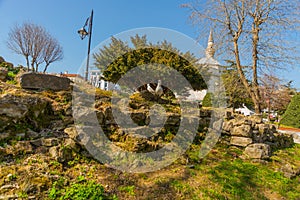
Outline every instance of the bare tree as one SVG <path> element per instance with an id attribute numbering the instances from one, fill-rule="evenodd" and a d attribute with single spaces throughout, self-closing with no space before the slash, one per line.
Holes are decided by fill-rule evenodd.
<path id="1" fill-rule="evenodd" d="M 236 64 L 236 69 L 243 85 L 244 85 L 254 104 L 255 112 L 260 114 L 261 108 L 261 96 L 259 90 L 259 74 L 265 73 L 268 70 L 282 69 L 288 66 L 292 66 L 297 54 L 295 52 L 296 43 L 288 44 L 290 41 L 289 35 L 295 35 L 290 31 L 294 31 L 299 24 L 299 2 L 295 0 L 208 0 L 205 5 L 202 1 L 196 0 L 193 3 L 182 5 L 191 11 L 190 17 L 196 25 L 206 26 L 214 29 L 219 37 L 219 53 L 227 56 L 232 56 Z"/>
<path id="2" fill-rule="evenodd" d="M 14 52 L 16 53 L 24 56 L 26 60 L 27 69 L 29 70 L 29 60 L 31 45 L 32 42 L 30 40 L 31 38 L 29 36 L 31 31 L 28 27 L 27 24 L 25 24 L 21 27 L 17 25 L 11 29 L 11 30 L 9 33 L 9 38 L 7 44 L 8 48 L 9 48 Z"/>
<path id="3" fill-rule="evenodd" d="M 39 70 L 39 66 L 43 63 L 45 63 L 44 73 L 48 67 L 51 63 L 63 59 L 63 51 L 57 40 L 52 37 L 43 27 L 30 23 L 25 23 L 21 26 L 17 25 L 10 30 L 7 45 L 12 51 L 25 57 L 28 70 L 31 66 L 31 70 L 38 72 Z"/>
<path id="4" fill-rule="evenodd" d="M 61 46 L 59 44 L 57 40 L 53 38 L 49 38 L 47 41 L 46 46 L 46 48 L 44 48 L 43 57 L 43 61 L 45 62 L 45 66 L 43 72 L 44 73 L 45 73 L 49 65 L 54 62 L 57 61 L 61 60 L 63 57 L 63 50 Z"/>
<path id="5" fill-rule="evenodd" d="M 33 71 L 38 71 L 38 68 L 39 66 L 43 61 L 42 55 L 44 50 L 46 47 L 46 43 L 50 36 L 41 26 L 30 24 L 31 28 L 31 33 L 30 37 L 31 37 L 33 42 L 32 42 L 30 51 L 31 61 L 31 67 Z"/>
<path id="6" fill-rule="evenodd" d="M 261 79 L 261 86 L 260 88 L 262 103 L 263 106 L 268 109 L 269 113 L 272 110 L 278 111 L 281 114 L 283 114 L 287 108 L 288 105 L 292 97 L 291 93 L 292 91 L 291 87 L 285 86 L 287 85 L 282 84 L 282 80 L 281 80 L 275 76 L 267 74 L 264 74 Z"/>

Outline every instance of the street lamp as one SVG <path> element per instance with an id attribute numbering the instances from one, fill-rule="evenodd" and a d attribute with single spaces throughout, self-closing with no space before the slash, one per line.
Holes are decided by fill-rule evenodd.
<path id="1" fill-rule="evenodd" d="M 77 31 L 80 36 L 80 37 L 82 40 L 87 36 L 89 36 L 88 45 L 88 50 L 87 59 L 85 75 L 85 81 L 88 81 L 88 74 L 89 64 L 90 48 L 92 32 L 92 27 L 93 15 L 93 11 L 92 9 L 90 17 L 88 17 L 83 27 Z M 88 31 L 86 31 L 85 27 L 87 26 L 88 24 Z"/>

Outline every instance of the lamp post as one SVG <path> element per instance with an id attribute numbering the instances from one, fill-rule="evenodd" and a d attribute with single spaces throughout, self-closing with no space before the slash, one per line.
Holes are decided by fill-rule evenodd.
<path id="1" fill-rule="evenodd" d="M 93 11 L 92 9 L 91 14 L 89 18 L 88 17 L 84 25 L 81 29 L 78 30 L 78 34 L 79 34 L 82 40 L 87 36 L 89 36 L 88 43 L 88 50 L 87 59 L 85 75 L 85 81 L 88 81 L 88 76 L 89 64 L 90 48 L 91 43 L 92 29 L 93 15 Z M 88 24 L 88 31 L 86 31 L 85 27 L 87 26 Z"/>

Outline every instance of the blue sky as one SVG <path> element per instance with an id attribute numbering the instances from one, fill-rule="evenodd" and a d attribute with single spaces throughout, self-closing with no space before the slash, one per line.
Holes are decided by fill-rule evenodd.
<path id="1" fill-rule="evenodd" d="M 17 23 L 29 22 L 40 25 L 47 29 L 54 38 L 58 39 L 64 50 L 64 59 L 49 66 L 48 72 L 62 72 L 67 71 L 70 73 L 76 73 L 86 58 L 88 39 L 81 40 L 76 31 L 82 26 L 89 15 L 92 9 L 94 10 L 93 31 L 91 49 L 95 48 L 98 44 L 108 39 L 112 36 L 132 29 L 146 27 L 157 27 L 170 29 L 176 31 L 194 39 L 198 38 L 197 29 L 191 25 L 188 19 L 189 11 L 180 7 L 181 4 L 189 2 L 189 0 L 154 0 L 150 1 L 134 0 L 72 0 L 51 0 L 46 1 L 36 0 L 0 0 L 0 56 L 2 56 L 8 61 L 16 65 L 20 64 L 25 65 L 25 59 L 21 56 L 13 54 L 6 46 L 6 42 L 9 30 Z M 298 66 L 282 74 L 286 80 L 294 80 L 294 86 L 300 89 L 300 70 Z M 207 38 L 206 37 L 198 41 L 205 46 Z M 200 51 L 198 55 L 202 55 Z"/>

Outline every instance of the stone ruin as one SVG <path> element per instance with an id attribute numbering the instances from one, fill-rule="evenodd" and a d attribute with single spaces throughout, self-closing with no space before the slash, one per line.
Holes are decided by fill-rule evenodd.
<path id="1" fill-rule="evenodd" d="M 272 151 L 277 149 L 289 147 L 294 143 L 292 135 L 280 133 L 276 129 L 275 125 L 271 124 L 264 124 L 260 116 L 251 116 L 247 117 L 243 116 L 239 116 L 234 119 L 224 121 L 222 131 L 222 139 L 226 141 L 228 144 L 239 147 L 244 149 L 244 153 L 248 158 L 255 159 L 268 159 L 271 155 Z"/>
<path id="2" fill-rule="evenodd" d="M 54 91 L 68 90 L 70 87 L 71 80 L 65 77 L 60 77 L 53 75 L 36 73 L 32 73 L 28 72 L 30 73 L 25 73 L 21 75 L 20 80 L 20 84 L 22 88 L 27 89 L 34 89 L 41 90 L 50 89 Z"/>

